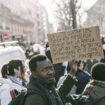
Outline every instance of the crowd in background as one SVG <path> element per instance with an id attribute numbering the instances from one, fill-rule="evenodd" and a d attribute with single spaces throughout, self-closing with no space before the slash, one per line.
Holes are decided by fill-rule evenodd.
<path id="1" fill-rule="evenodd" d="M 29 81 L 29 76 L 30 78 L 31 73 L 28 66 L 28 61 L 31 57 L 36 55 L 39 54 L 46 55 L 52 63 L 53 63 L 51 55 L 50 48 L 48 44 L 48 42 L 45 47 L 44 47 L 39 44 L 35 44 L 32 46 L 26 49 L 25 54 L 27 58 L 27 60 L 26 61 L 19 59 L 15 59 L 17 58 L 12 59 L 7 63 L 9 64 L 4 64 L 1 69 L 0 72 L 1 70 L 2 77 L 0 77 L 0 105 L 7 105 L 13 97 L 10 95 L 15 93 L 16 96 L 20 91 L 27 88 L 27 85 Z M 91 68 L 94 64 L 98 62 L 102 62 L 105 63 L 104 59 L 99 60 L 95 60 L 96 59 L 92 60 L 87 60 L 81 61 L 83 60 L 78 61 L 78 65 L 77 63 L 78 69 L 75 76 L 78 81 L 73 87 L 70 93 L 71 94 L 82 94 L 84 89 L 85 89 L 86 85 L 91 82 L 92 77 L 97 80 L 97 77 L 95 77 L 95 75 L 97 76 L 98 74 L 94 73 L 95 72 L 93 69 L 93 75 L 91 77 L 90 72 Z M 62 83 L 67 75 L 70 71 L 71 70 L 70 63 L 71 62 L 62 62 L 64 63 L 53 64 L 53 65 L 55 72 L 55 78 L 56 80 L 55 87 L 59 87 Z M 103 69 L 105 67 L 102 64 L 99 69 Z M 98 83 L 100 84 L 101 82 L 96 81 L 91 85 Z M 100 75 L 104 75 L 103 74 L 99 72 L 98 71 L 96 72 Z M 103 79 L 101 80 L 99 77 L 99 81 L 105 81 L 105 79 Z M 104 88 L 105 90 L 105 86 L 104 82 L 103 82 Z M 105 71 L 102 72 L 105 73 Z M 10 91 L 11 94 L 9 94 Z M 101 68 L 102 66 L 103 68 Z M 104 76 L 103 78 L 105 78 Z M 85 92 L 84 93 L 85 95 Z"/>

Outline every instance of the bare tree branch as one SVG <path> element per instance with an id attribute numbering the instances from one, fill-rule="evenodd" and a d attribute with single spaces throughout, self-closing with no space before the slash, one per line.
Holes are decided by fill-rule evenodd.
<path id="1" fill-rule="evenodd" d="M 60 0 L 60 2 L 58 2 L 55 0 L 54 1 L 56 6 L 55 15 L 58 21 L 58 23 L 62 26 L 59 27 L 74 27 L 73 24 L 74 24 L 76 28 L 77 21 L 76 23 L 76 16 L 79 14 L 77 14 L 79 11 L 81 7 L 82 6 L 80 5 L 76 5 L 79 4 L 78 1 L 78 0 Z M 81 3 L 81 1 L 79 0 L 80 2 L 81 5 Z M 63 26 L 61 25 L 63 24 L 63 25 L 65 26 Z"/>

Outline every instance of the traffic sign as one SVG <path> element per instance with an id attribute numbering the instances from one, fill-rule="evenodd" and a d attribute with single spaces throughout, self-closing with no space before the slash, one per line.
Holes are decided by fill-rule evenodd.
<path id="1" fill-rule="evenodd" d="M 3 41 L 4 40 L 8 40 L 9 39 L 9 35 L 7 34 L 2 34 Z"/>

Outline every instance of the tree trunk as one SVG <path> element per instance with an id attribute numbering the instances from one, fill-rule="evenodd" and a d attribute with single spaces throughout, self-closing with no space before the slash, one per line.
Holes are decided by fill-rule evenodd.
<path id="1" fill-rule="evenodd" d="M 77 28 L 76 15 L 76 10 L 74 9 L 76 9 L 75 5 L 74 0 L 70 0 L 70 7 L 72 15 L 72 20 L 73 18 L 72 23 L 72 25 L 73 29 Z"/>

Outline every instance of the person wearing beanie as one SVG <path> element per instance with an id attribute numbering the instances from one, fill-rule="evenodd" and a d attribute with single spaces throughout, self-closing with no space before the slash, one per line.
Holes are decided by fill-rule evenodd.
<path id="1" fill-rule="evenodd" d="M 98 63 L 94 65 L 91 70 L 91 75 L 94 80 L 103 81 L 105 81 L 105 63 Z"/>
<path id="2" fill-rule="evenodd" d="M 87 94 L 90 89 L 89 97 L 90 95 L 90 98 L 92 101 L 94 105 L 105 105 L 105 63 L 97 63 L 93 65 L 91 69 L 91 74 L 92 80 L 85 88 L 82 94 L 85 95 Z"/>

